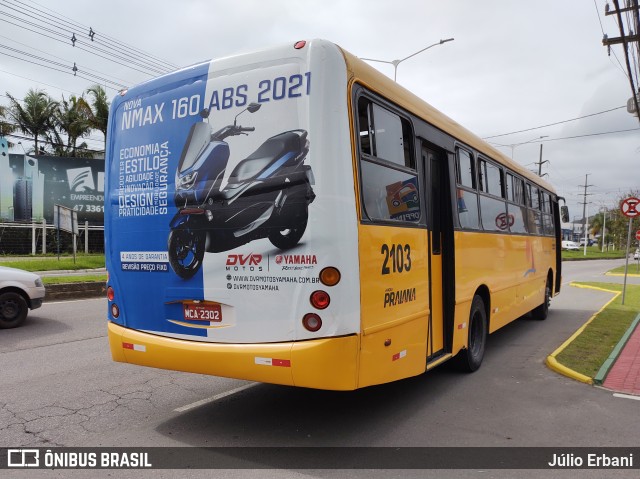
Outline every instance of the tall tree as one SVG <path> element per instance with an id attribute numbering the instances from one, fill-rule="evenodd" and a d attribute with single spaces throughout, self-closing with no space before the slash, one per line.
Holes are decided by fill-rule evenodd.
<path id="1" fill-rule="evenodd" d="M 63 97 L 54 115 L 54 122 L 56 129 L 54 137 L 51 137 L 52 142 L 56 145 L 57 154 L 74 157 L 83 155 L 77 155 L 77 143 L 79 139 L 88 135 L 92 128 L 90 122 L 92 114 L 90 106 L 85 100 L 83 96 L 77 97 L 73 95 L 67 100 Z M 64 147 L 59 132 L 67 137 L 66 147 Z"/>
<path id="2" fill-rule="evenodd" d="M 0 105 L 0 136 L 7 136 L 14 132 L 16 128 L 10 121 L 9 112 L 8 108 Z M 14 146 L 10 141 L 8 146 Z"/>
<path id="3" fill-rule="evenodd" d="M 91 116 L 90 121 L 91 127 L 102 132 L 104 136 L 104 141 L 105 149 L 106 151 L 106 140 L 108 120 L 110 103 L 109 103 L 105 89 L 99 85 L 95 85 L 87 89 L 87 93 L 92 97 L 91 102 Z"/>
<path id="4" fill-rule="evenodd" d="M 24 99 L 22 104 L 7 92 L 7 96 L 10 101 L 9 116 L 17 126 L 22 133 L 33 136 L 35 155 L 39 154 L 40 150 L 38 146 L 38 141 L 39 137 L 46 137 L 47 133 L 54 129 L 53 118 L 58 105 L 47 93 L 41 90 L 30 89 Z"/>

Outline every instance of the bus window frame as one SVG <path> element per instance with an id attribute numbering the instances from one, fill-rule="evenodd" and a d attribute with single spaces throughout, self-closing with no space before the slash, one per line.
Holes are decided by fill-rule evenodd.
<path id="1" fill-rule="evenodd" d="M 477 154 L 469 147 L 456 141 L 454 144 L 454 151 L 453 155 L 454 165 L 454 176 L 453 180 L 455 184 L 456 192 L 454 199 L 457 203 L 457 190 L 465 191 L 475 196 L 477 219 L 477 228 L 462 226 L 460 219 L 460 212 L 458 207 L 454 208 L 455 214 L 455 228 L 463 231 L 478 232 L 483 231 L 480 216 L 479 194 L 478 183 L 477 160 Z M 459 154 L 460 149 L 469 155 L 471 168 L 473 169 L 472 176 L 473 187 L 469 187 L 458 182 L 458 179 L 461 179 L 460 169 Z"/>
<path id="2" fill-rule="evenodd" d="M 416 228 L 426 228 L 427 216 L 425 210 L 428 200 L 425 196 L 426 194 L 416 149 L 419 142 L 415 132 L 415 127 L 412 117 L 402 109 L 381 96 L 375 94 L 359 84 L 355 84 L 352 90 L 352 97 L 353 125 L 358 179 L 360 210 L 359 221 L 364 224 Z M 366 210 L 365 201 L 362 161 L 375 165 L 390 169 L 416 177 L 417 181 L 420 206 L 420 216 L 418 220 L 414 221 L 371 218 Z M 374 104 L 387 110 L 407 122 L 410 133 L 408 139 L 410 144 L 408 149 L 414 168 L 403 165 L 363 152 L 360 138 L 361 125 L 360 127 L 359 104 L 363 98 Z M 375 122 L 375 117 L 373 120 L 368 116 L 369 123 L 368 127 Z M 375 141 L 371 143 L 370 150 L 375 151 Z M 369 116 L 371 109 L 367 108 Z"/>

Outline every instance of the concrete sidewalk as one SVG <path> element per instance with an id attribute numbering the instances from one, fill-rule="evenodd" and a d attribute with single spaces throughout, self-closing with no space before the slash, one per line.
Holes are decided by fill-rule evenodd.
<path id="1" fill-rule="evenodd" d="M 604 381 L 601 381 L 601 385 L 606 388 L 617 392 L 640 396 L 640 326 L 640 313 L 611 355 L 616 355 L 612 365 L 605 374 Z M 597 376 L 595 382 L 599 381 Z"/>

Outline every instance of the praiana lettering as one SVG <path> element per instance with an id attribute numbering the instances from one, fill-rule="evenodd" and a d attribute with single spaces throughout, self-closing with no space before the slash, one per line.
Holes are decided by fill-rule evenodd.
<path id="1" fill-rule="evenodd" d="M 389 291 L 385 292 L 384 301 L 384 308 L 391 307 L 403 304 L 409 302 L 416 300 L 416 291 L 415 287 L 410 289 L 406 289 L 399 291 Z"/>

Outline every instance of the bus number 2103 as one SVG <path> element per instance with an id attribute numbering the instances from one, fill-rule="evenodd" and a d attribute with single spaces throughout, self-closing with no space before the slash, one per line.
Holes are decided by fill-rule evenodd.
<path id="1" fill-rule="evenodd" d="M 411 267 L 411 249 L 409 244 L 402 245 L 400 244 L 390 246 L 384 243 L 381 248 L 381 253 L 384 257 L 382 268 L 382 275 L 393 273 L 401 273 L 404 271 L 410 271 Z"/>

